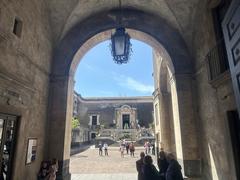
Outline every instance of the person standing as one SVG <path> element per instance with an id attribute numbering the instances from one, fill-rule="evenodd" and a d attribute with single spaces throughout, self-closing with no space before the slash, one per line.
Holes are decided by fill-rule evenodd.
<path id="1" fill-rule="evenodd" d="M 149 155 L 150 153 L 150 146 L 151 146 L 150 142 L 147 142 L 147 149 Z"/>
<path id="2" fill-rule="evenodd" d="M 105 142 L 103 146 L 104 150 L 105 156 L 108 156 L 108 144 Z"/>
<path id="3" fill-rule="evenodd" d="M 148 151 L 147 140 L 144 144 L 145 153 L 147 156 L 148 152 L 147 149 Z"/>
<path id="4" fill-rule="evenodd" d="M 159 173 L 156 168 L 153 164 L 153 161 L 151 156 L 150 155 L 146 155 L 144 158 L 143 174 L 143 178 L 144 176 L 143 180 L 159 180 L 161 178 Z"/>
<path id="5" fill-rule="evenodd" d="M 136 161 L 136 167 L 138 174 L 138 180 L 144 180 L 143 169 L 144 162 L 143 162 L 145 155 L 144 151 L 143 153 L 142 151 L 140 154 L 140 159 Z"/>
<path id="6" fill-rule="evenodd" d="M 131 157 L 134 157 L 135 148 L 133 143 L 132 141 L 129 147 Z"/>
<path id="7" fill-rule="evenodd" d="M 127 142 L 126 145 L 126 151 L 128 155 L 129 153 L 129 145 L 130 147 L 129 142 Z"/>
<path id="8" fill-rule="evenodd" d="M 168 165 L 169 165 L 167 160 L 166 158 L 166 154 L 163 149 L 162 147 L 160 150 L 159 156 L 157 160 L 157 162 L 159 170 L 160 175 L 162 178 L 162 180 L 163 180 L 167 179 L 165 178 L 167 169 L 168 169 Z"/>
<path id="9" fill-rule="evenodd" d="M 183 180 L 183 178 L 181 170 L 182 169 L 180 164 L 178 162 L 175 157 L 172 153 L 169 153 L 167 156 L 167 160 L 169 164 L 166 172 L 166 180 Z"/>
<path id="10" fill-rule="evenodd" d="M 99 155 L 102 156 L 102 148 L 103 148 L 101 143 L 99 143 L 98 147 L 99 151 Z"/>
<path id="11" fill-rule="evenodd" d="M 122 159 L 124 156 L 124 148 L 125 148 L 124 144 L 121 144 L 120 147 L 120 151 Z"/>

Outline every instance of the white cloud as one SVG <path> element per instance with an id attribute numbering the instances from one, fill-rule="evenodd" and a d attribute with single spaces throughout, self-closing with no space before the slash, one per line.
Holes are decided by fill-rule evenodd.
<path id="1" fill-rule="evenodd" d="M 125 75 L 120 75 L 114 74 L 114 77 L 113 78 L 118 82 L 118 86 L 119 85 L 126 88 L 137 91 L 137 92 L 146 93 L 152 93 L 154 89 L 153 85 L 148 85 L 136 80 L 131 77 L 123 76 Z"/>

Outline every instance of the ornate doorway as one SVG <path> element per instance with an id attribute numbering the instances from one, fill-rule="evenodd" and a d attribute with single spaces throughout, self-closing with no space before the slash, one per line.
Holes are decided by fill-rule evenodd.
<path id="1" fill-rule="evenodd" d="M 130 127 L 130 114 L 123 114 L 122 117 L 122 121 L 123 127 L 121 128 L 125 129 L 129 129 Z"/>
<path id="2" fill-rule="evenodd" d="M 1 170 L 0 178 L 4 180 L 9 180 L 11 179 L 13 162 L 14 152 L 14 148 L 16 141 L 16 135 L 17 127 L 16 129 L 17 123 L 17 117 L 3 114 L 0 114 L 0 172 Z"/>

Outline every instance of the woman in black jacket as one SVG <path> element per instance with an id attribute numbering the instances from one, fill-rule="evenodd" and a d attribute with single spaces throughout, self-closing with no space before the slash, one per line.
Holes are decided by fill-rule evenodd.
<path id="1" fill-rule="evenodd" d="M 159 172 L 157 170 L 153 164 L 153 160 L 152 160 L 151 156 L 148 155 L 144 157 L 144 161 L 143 172 L 144 180 L 159 180 L 160 178 Z"/>
<path id="2" fill-rule="evenodd" d="M 183 180 L 183 178 L 181 170 L 182 169 L 181 166 L 175 158 L 176 157 L 172 154 L 170 152 L 167 156 L 167 161 L 168 159 L 169 164 L 166 174 L 166 180 Z"/>

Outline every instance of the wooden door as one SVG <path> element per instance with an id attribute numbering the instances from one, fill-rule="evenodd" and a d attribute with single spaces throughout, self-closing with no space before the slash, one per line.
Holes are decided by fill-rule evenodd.
<path id="1" fill-rule="evenodd" d="M 222 23 L 223 32 L 224 34 L 224 38 L 227 50 L 228 58 L 231 74 L 232 81 L 237 105 L 238 112 L 240 115 L 240 0 L 233 0 L 226 14 Z"/>
<path id="2" fill-rule="evenodd" d="M 234 160 L 235 164 L 236 174 L 238 180 L 240 179 L 240 122 L 237 111 L 228 111 L 227 113 L 229 128 L 231 141 L 233 153 Z"/>

